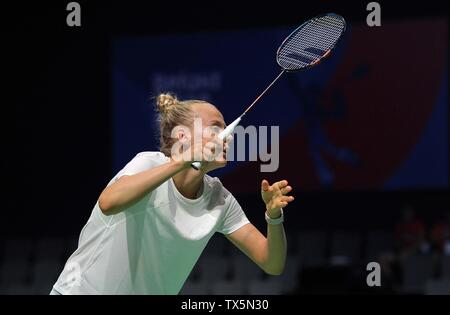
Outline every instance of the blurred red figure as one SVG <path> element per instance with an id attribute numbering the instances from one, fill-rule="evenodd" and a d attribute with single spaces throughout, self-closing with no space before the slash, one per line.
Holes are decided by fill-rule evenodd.
<path id="1" fill-rule="evenodd" d="M 398 249 L 400 256 L 403 256 L 417 253 L 421 251 L 427 251 L 426 233 L 425 226 L 421 220 L 416 217 L 414 209 L 410 206 L 407 206 L 403 211 L 401 221 L 397 224 L 395 232 L 395 237 Z"/>
<path id="2" fill-rule="evenodd" d="M 444 216 L 443 220 L 439 222 L 435 223 L 431 230 L 431 239 L 434 246 L 437 251 L 445 255 L 450 255 L 450 212 L 447 212 Z"/>

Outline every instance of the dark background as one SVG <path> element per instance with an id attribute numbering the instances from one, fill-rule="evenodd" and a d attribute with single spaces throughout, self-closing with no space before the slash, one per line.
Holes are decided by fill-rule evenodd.
<path id="1" fill-rule="evenodd" d="M 66 25 L 66 6 L 69 1 L 32 1 L 0 5 L 1 17 L 2 135 L 3 141 L 2 154 L 3 194 L 2 203 L 1 238 L 35 238 L 47 236 L 76 237 L 90 214 L 97 198 L 112 175 L 112 163 L 110 61 L 110 40 L 119 35 L 146 35 L 293 25 L 298 23 L 298 10 L 304 16 L 312 16 L 329 11 L 338 12 L 351 22 L 365 21 L 367 15 L 366 6 L 369 1 L 269 1 L 261 3 L 221 2 L 192 3 L 168 1 L 78 1 L 82 8 L 82 28 L 71 28 Z M 448 190 L 416 190 L 402 191 L 322 191 L 297 193 L 295 213 L 289 213 L 286 228 L 292 231 L 303 227 L 310 228 L 361 230 L 372 228 L 390 229 L 395 225 L 405 205 L 412 205 L 426 222 L 432 224 L 449 206 Z M 445 1 L 426 1 L 419 4 L 403 1 L 380 1 L 383 21 L 406 19 L 416 17 L 448 17 Z M 238 199 L 244 208 L 259 207 L 261 203 L 258 195 L 239 195 Z M 260 228 L 265 229 L 262 213 L 248 213 L 250 219 Z"/>

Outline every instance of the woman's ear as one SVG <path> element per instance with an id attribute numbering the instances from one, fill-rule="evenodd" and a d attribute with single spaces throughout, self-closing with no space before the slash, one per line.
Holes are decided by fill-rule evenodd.
<path id="1" fill-rule="evenodd" d="M 181 142 L 185 137 L 185 133 L 183 129 L 182 130 L 181 128 L 177 130 L 177 132 L 176 136 L 177 140 Z"/>
<path id="2" fill-rule="evenodd" d="M 190 131 L 185 129 L 186 128 L 179 128 L 177 131 L 176 137 L 179 142 L 183 144 L 190 143 Z"/>

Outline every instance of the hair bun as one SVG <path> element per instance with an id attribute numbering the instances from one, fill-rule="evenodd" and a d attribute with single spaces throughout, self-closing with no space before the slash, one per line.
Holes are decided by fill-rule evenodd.
<path id="1" fill-rule="evenodd" d="M 178 101 L 176 97 L 170 94 L 166 93 L 161 93 L 157 98 L 157 107 L 159 112 L 163 114 L 166 114 L 170 107 L 176 104 Z"/>

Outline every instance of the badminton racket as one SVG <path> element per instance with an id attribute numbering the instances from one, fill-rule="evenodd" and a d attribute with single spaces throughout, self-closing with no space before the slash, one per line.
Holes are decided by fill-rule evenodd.
<path id="1" fill-rule="evenodd" d="M 218 138 L 222 141 L 232 134 L 235 128 L 247 113 L 278 80 L 285 72 L 295 72 L 308 69 L 317 65 L 324 59 L 330 56 L 331 52 L 334 50 L 346 29 L 346 20 L 341 16 L 334 13 L 329 13 L 323 15 L 317 16 L 305 22 L 293 31 L 282 43 L 278 49 L 276 55 L 276 60 L 282 71 L 278 75 L 268 86 L 247 108 L 244 112 L 221 132 L 219 133 Z M 194 169 L 199 170 L 202 164 L 198 161 L 191 164 Z"/>

